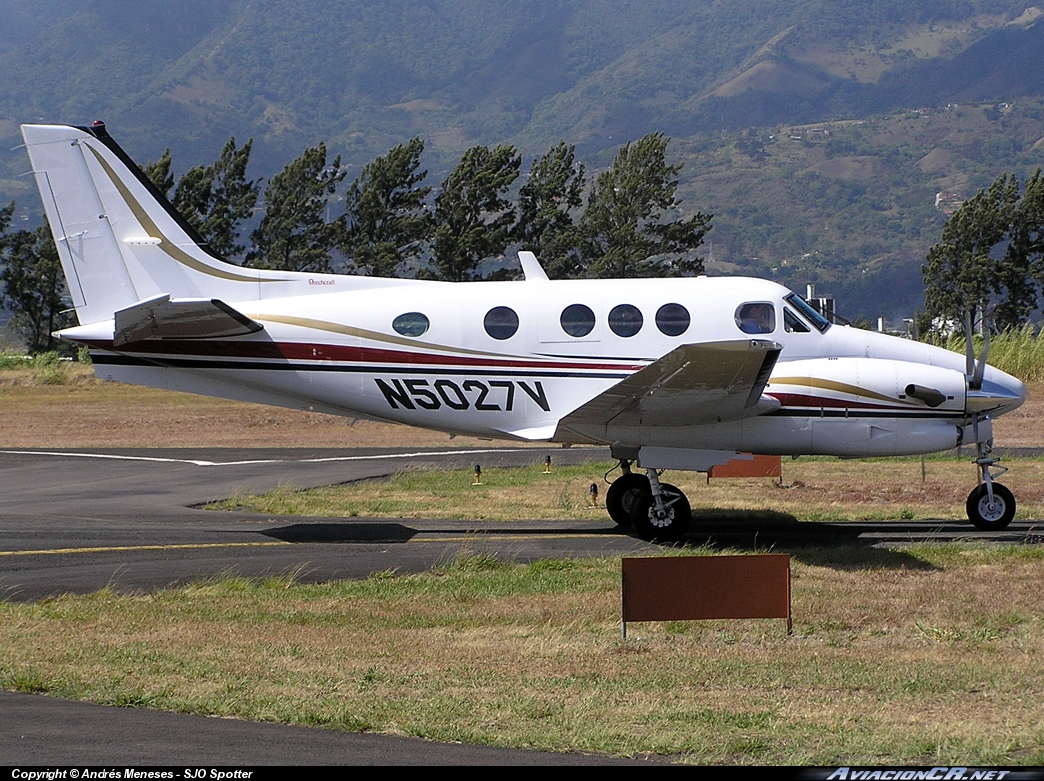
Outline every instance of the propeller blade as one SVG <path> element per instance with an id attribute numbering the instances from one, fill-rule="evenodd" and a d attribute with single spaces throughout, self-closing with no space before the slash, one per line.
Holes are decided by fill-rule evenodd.
<path id="1" fill-rule="evenodd" d="M 984 343 L 978 360 L 975 367 L 974 374 L 969 383 L 969 387 L 974 390 L 979 390 L 982 386 L 984 370 L 986 365 L 986 360 L 990 344 L 990 329 L 988 324 L 984 319 L 983 323 L 984 329 Z"/>
<path id="2" fill-rule="evenodd" d="M 972 321 L 970 311 L 966 309 L 964 313 L 964 332 L 966 343 L 966 375 L 970 382 L 974 374 L 975 366 L 975 360 L 972 333 Z"/>

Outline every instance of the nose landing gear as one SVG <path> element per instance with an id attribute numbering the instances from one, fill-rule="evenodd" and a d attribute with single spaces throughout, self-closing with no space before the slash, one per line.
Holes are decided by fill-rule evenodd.
<path id="1" fill-rule="evenodd" d="M 980 483 L 970 494 L 966 503 L 967 515 L 972 524 L 981 530 L 992 531 L 1005 529 L 1015 517 L 1016 503 L 1012 492 L 1002 484 L 994 482 L 994 478 L 1006 473 L 1006 468 L 997 466 L 1000 459 L 992 455 L 991 442 L 977 442 L 978 457 L 975 462 L 981 473 Z"/>

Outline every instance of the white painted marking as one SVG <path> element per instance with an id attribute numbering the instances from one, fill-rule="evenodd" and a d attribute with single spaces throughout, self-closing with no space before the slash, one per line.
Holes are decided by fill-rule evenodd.
<path id="1" fill-rule="evenodd" d="M 204 467 L 216 467 L 261 464 L 292 463 L 316 463 L 350 461 L 380 460 L 437 456 L 474 455 L 497 453 L 518 453 L 538 450 L 535 448 L 492 448 L 488 449 L 468 449 L 449 451 L 428 451 L 382 454 L 330 457 L 307 459 L 262 459 L 225 462 L 217 462 L 202 460 L 92 453 L 47 451 L 7 450 L 0 450 L 0 454 L 47 456 L 54 457 L 87 458 L 167 463 L 181 463 Z"/>

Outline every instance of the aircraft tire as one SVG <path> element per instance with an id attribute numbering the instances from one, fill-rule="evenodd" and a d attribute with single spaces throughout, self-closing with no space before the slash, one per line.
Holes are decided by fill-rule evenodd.
<path id="1" fill-rule="evenodd" d="M 667 509 L 667 516 L 662 519 L 656 518 L 654 501 L 651 493 L 641 495 L 635 502 L 631 512 L 631 525 L 640 538 L 652 542 L 674 542 L 679 540 L 687 530 L 691 521 L 691 507 L 686 497 L 677 487 L 661 482 L 661 490 L 666 501 L 674 500 Z"/>
<path id="2" fill-rule="evenodd" d="M 1016 503 L 1013 495 L 1009 489 L 998 483 L 993 483 L 993 492 L 994 502 L 990 503 L 986 484 L 980 484 L 970 493 L 966 505 L 968 517 L 972 524 L 981 530 L 988 531 L 1000 530 L 1005 528 L 1012 522 L 1016 509 Z"/>
<path id="3" fill-rule="evenodd" d="M 630 472 L 622 475 L 611 484 L 606 493 L 606 508 L 611 518 L 620 526 L 631 526 L 631 511 L 636 499 L 643 494 L 651 495 L 648 478 L 641 474 Z"/>

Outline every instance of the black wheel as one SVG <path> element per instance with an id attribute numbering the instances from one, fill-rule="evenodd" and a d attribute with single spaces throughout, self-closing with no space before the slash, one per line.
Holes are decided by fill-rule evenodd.
<path id="1" fill-rule="evenodd" d="M 631 472 L 623 474 L 612 483 L 606 493 L 606 508 L 612 519 L 620 526 L 629 526 L 631 521 L 630 514 L 636 498 L 642 494 L 650 494 L 649 479 L 643 475 Z"/>
<path id="2" fill-rule="evenodd" d="M 657 514 L 654 500 L 650 492 L 639 496 L 635 501 L 631 513 L 631 524 L 636 533 L 644 540 L 659 542 L 673 542 L 679 540 L 688 529 L 691 519 L 691 508 L 685 495 L 673 485 L 661 483 L 661 492 L 666 507 L 662 516 Z"/>
<path id="3" fill-rule="evenodd" d="M 986 531 L 1000 530 L 1006 528 L 1013 519 L 1016 509 L 1016 503 L 1013 495 L 1009 489 L 998 483 L 992 483 L 993 501 L 990 501 L 989 493 L 985 484 L 978 485 L 970 494 L 966 504 L 966 508 L 969 519 L 977 528 Z"/>

